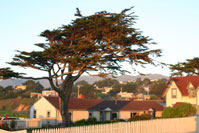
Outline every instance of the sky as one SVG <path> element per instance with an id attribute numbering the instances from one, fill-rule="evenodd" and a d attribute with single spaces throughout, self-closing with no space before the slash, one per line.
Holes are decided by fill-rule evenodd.
<path id="1" fill-rule="evenodd" d="M 173 64 L 184 61 L 198 56 L 199 44 L 198 38 L 199 34 L 199 0 L 27 0 L 8 0 L 4 1 L 0 1 L 0 67 L 10 67 L 15 70 L 21 72 L 26 72 L 32 76 L 44 75 L 40 72 L 27 69 L 25 70 L 21 68 L 10 66 L 4 62 L 10 62 L 16 53 L 16 50 L 30 51 L 39 49 L 32 44 L 34 44 L 46 41 L 38 35 L 46 29 L 53 30 L 64 24 L 68 24 L 77 17 L 73 15 L 76 11 L 76 7 L 78 7 L 84 16 L 92 15 L 96 12 L 103 11 L 114 12 L 118 13 L 127 8 L 134 6 L 133 10 L 138 17 L 135 27 L 142 31 L 144 36 L 148 36 L 158 44 L 154 47 L 162 49 L 162 57 L 158 58 L 157 61 Z M 165 68 L 146 65 L 146 68 L 135 68 L 139 71 L 146 74 L 149 73 L 156 73 L 168 76 L 170 75 L 170 71 L 166 66 Z M 130 65 L 124 63 L 124 69 L 131 71 L 131 75 L 135 75 Z"/>

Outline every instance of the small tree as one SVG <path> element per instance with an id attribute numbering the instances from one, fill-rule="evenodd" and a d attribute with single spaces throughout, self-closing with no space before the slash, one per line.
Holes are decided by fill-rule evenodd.
<path id="1" fill-rule="evenodd" d="M 71 24 L 61 26 L 57 29 L 51 31 L 47 30 L 41 33 L 41 36 L 46 38 L 47 43 L 40 43 L 35 45 L 43 49 L 42 51 L 33 51 L 31 52 L 21 51 L 15 56 L 10 64 L 18 66 L 27 67 L 43 71 L 48 73 L 48 76 L 35 78 L 31 77 L 24 77 L 22 78 L 35 79 L 48 79 L 53 90 L 57 91 L 61 100 L 61 112 L 63 125 L 68 126 L 69 122 L 68 105 L 74 83 L 83 73 L 104 77 L 110 74 L 113 75 L 120 73 L 121 75 L 129 71 L 122 69 L 122 63 L 127 62 L 131 64 L 141 65 L 148 64 L 154 64 L 153 56 L 159 57 L 161 52 L 159 49 L 150 49 L 150 45 L 154 44 L 149 37 L 142 36 L 140 32 L 133 28 L 136 18 L 133 13 L 127 14 L 132 8 L 123 10 L 121 13 L 109 13 L 105 11 L 99 12 L 89 16 L 82 16 L 78 8 L 76 15 L 79 18 L 73 20 Z"/>
<path id="2" fill-rule="evenodd" d="M 192 104 L 187 103 L 183 103 L 183 104 L 177 107 L 167 107 L 163 110 L 162 117 L 165 118 L 170 118 L 181 117 L 185 117 L 190 116 L 196 113 L 196 108 L 191 105 Z"/>

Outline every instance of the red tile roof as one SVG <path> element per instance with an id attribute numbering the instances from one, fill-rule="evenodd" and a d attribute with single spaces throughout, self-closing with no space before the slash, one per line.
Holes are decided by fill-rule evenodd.
<path id="1" fill-rule="evenodd" d="M 57 97 L 52 96 L 50 97 L 43 97 L 50 102 L 56 109 L 60 109 L 59 104 L 60 106 L 59 102 L 59 98 Z"/>
<path id="2" fill-rule="evenodd" d="M 72 98 L 71 100 L 70 98 L 69 105 L 69 109 L 74 109 L 83 110 L 81 109 L 87 110 L 92 107 L 103 101 L 104 100 L 98 99 L 84 99 Z"/>
<path id="3" fill-rule="evenodd" d="M 68 104 L 69 109 L 85 110 L 87 110 L 92 107 L 103 101 L 104 100 L 96 99 L 85 99 L 71 98 L 69 102 L 69 106 Z M 60 105 L 59 101 L 60 102 L 58 97 L 45 97 L 45 99 L 47 99 L 55 108 L 60 109 Z"/>
<path id="4" fill-rule="evenodd" d="M 145 111 L 151 109 L 149 108 L 153 108 L 158 111 L 162 111 L 164 108 L 164 107 L 156 102 L 152 101 L 132 101 L 126 105 L 122 108 L 121 109 L 121 110 L 126 111 L 135 111 L 133 110 L 137 111 L 141 111 L 141 110 Z"/>
<path id="5" fill-rule="evenodd" d="M 173 106 L 173 107 L 177 107 L 183 104 L 183 102 L 176 102 Z"/>
<path id="6" fill-rule="evenodd" d="M 187 96 L 188 94 L 188 92 L 187 87 L 189 83 L 193 83 L 192 84 L 196 90 L 197 86 L 198 88 L 199 82 L 199 76 L 186 76 L 184 77 L 171 77 L 169 80 L 168 85 L 163 92 L 162 96 L 163 95 L 164 96 L 167 89 L 168 89 L 169 85 L 169 82 L 170 84 L 173 80 L 175 82 L 178 88 L 183 96 Z"/>

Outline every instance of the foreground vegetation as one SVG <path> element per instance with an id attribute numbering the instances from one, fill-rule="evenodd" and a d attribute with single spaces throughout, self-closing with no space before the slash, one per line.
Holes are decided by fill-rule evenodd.
<path id="1" fill-rule="evenodd" d="M 165 108 L 162 114 L 162 118 L 172 118 L 185 117 L 194 115 L 196 112 L 196 108 L 192 105 L 188 103 L 184 103 L 179 106 L 175 107 L 165 107 Z"/>

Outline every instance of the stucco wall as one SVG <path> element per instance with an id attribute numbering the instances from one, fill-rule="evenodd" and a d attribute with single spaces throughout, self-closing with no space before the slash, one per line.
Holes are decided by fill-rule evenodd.
<path id="1" fill-rule="evenodd" d="M 156 111 L 156 117 L 161 117 L 162 116 L 162 112 L 164 111 Z"/>
<path id="2" fill-rule="evenodd" d="M 68 111 L 72 113 L 72 121 L 76 121 L 84 119 L 88 119 L 89 118 L 89 114 L 88 111 L 82 110 L 83 111 L 79 110 L 70 110 Z"/>
<path id="3" fill-rule="evenodd" d="M 166 105 L 167 107 L 171 107 L 177 102 L 185 102 L 193 104 L 196 104 L 196 97 L 192 98 L 191 98 L 188 96 L 182 96 L 180 91 L 174 81 L 172 81 L 172 82 L 166 93 Z M 177 88 L 177 96 L 176 98 L 172 98 L 171 92 L 172 88 Z M 191 85 L 193 84 L 189 84 L 190 85 L 189 87 L 193 86 Z"/>
<path id="4" fill-rule="evenodd" d="M 93 115 L 93 117 L 94 117 L 98 120 L 96 121 L 100 121 L 100 111 L 92 111 Z"/>
<path id="5" fill-rule="evenodd" d="M 130 112 L 128 111 L 120 111 L 120 119 L 129 119 L 130 117 Z"/>
<path id="6" fill-rule="evenodd" d="M 129 119 L 131 117 L 131 113 L 137 113 L 139 115 L 144 114 L 144 111 L 135 111 L 131 110 L 133 111 L 120 111 L 120 119 Z"/>
<path id="7" fill-rule="evenodd" d="M 31 112 L 30 114 L 32 119 L 34 114 L 33 111 L 36 110 L 36 118 L 46 118 L 47 116 L 47 111 L 50 111 L 50 118 L 56 118 L 57 114 L 57 112 L 54 106 L 48 102 L 45 98 L 42 98 L 36 102 L 31 108 Z"/>
<path id="8" fill-rule="evenodd" d="M 144 114 L 144 111 L 135 111 L 131 110 L 133 111 L 120 111 L 120 119 L 129 119 L 131 117 L 131 113 L 135 113 L 134 112 L 138 114 L 139 115 L 140 115 Z M 162 115 L 162 111 L 156 111 L 156 117 L 161 117 Z M 146 114 L 147 112 L 148 111 L 145 112 Z"/>

